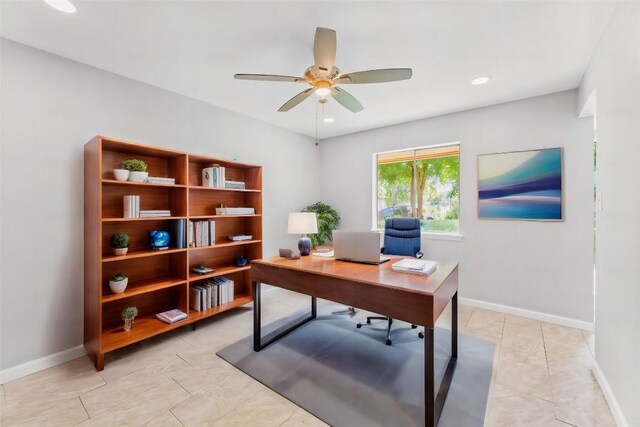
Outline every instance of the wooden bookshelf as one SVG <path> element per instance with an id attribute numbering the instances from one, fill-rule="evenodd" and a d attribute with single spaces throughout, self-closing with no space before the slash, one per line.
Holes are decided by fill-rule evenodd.
<path id="1" fill-rule="evenodd" d="M 259 166 L 97 136 L 84 146 L 85 189 L 85 288 L 84 292 L 85 320 L 84 340 L 86 349 L 91 353 L 97 370 L 102 370 L 106 353 L 235 308 L 252 301 L 249 270 L 251 260 L 262 258 L 262 170 Z M 148 232 L 152 230 L 169 230 L 169 221 L 175 219 L 199 221 L 215 220 L 215 246 L 177 248 L 173 246 L 163 251 L 152 250 L 148 244 Z M 189 287 L 216 276 L 225 276 L 234 281 L 234 298 L 232 302 L 202 311 L 191 310 L 189 306 Z M 131 157 L 146 161 L 150 176 L 175 178 L 175 185 L 122 182 L 114 179 L 112 171 L 120 162 Z M 201 186 L 202 169 L 215 164 L 226 167 L 226 179 L 245 182 L 246 189 L 211 188 Z M 170 209 L 172 217 L 123 218 L 123 195 L 140 195 L 140 209 Z M 127 233 L 131 239 L 128 254 L 121 256 L 113 255 L 109 241 L 112 234 L 119 231 Z M 170 325 L 155 319 L 155 313 L 177 308 L 188 314 L 188 318 Z M 108 284 L 110 276 L 122 272 L 130 279 L 127 288 L 122 294 L 112 294 Z M 139 314 L 131 331 L 124 331 L 120 313 L 127 306 L 137 306 Z M 229 207 L 252 207 L 256 212 L 251 215 L 215 215 L 215 208 L 222 205 Z M 203 275 L 193 274 L 192 269 L 200 264 L 213 268 L 214 272 Z M 226 238 L 233 234 L 251 234 L 252 240 L 233 242 Z M 235 266 L 234 259 L 244 257 L 249 260 L 246 266 Z"/>

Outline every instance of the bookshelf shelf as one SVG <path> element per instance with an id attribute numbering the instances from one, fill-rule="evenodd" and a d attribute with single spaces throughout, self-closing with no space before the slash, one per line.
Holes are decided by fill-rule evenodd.
<path id="1" fill-rule="evenodd" d="M 199 320 L 240 306 L 247 304 L 253 300 L 251 296 L 247 294 L 243 295 L 238 295 L 232 302 L 215 307 L 204 311 L 200 311 L 190 310 L 189 314 L 189 318 L 193 321 Z"/>
<path id="2" fill-rule="evenodd" d="M 175 188 L 186 188 L 186 185 L 174 184 L 166 184 L 146 183 L 126 181 L 121 181 L 110 179 L 102 179 L 102 184 L 109 185 L 135 186 L 146 187 L 152 187 Z"/>
<path id="3" fill-rule="evenodd" d="M 239 192 L 244 192 L 259 193 L 263 190 L 253 189 L 244 189 L 222 188 L 210 187 L 196 186 L 189 186 L 189 189 L 192 190 L 200 191 L 201 190 L 206 191 Z"/>
<path id="4" fill-rule="evenodd" d="M 84 226 L 85 246 L 84 335 L 85 347 L 94 358 L 96 369 L 103 370 L 105 354 L 182 326 L 194 323 L 251 302 L 250 261 L 262 257 L 262 166 L 139 144 L 98 135 L 85 145 L 85 215 Z M 187 237 L 190 221 L 215 221 L 215 246 L 180 247 L 173 236 L 168 250 L 156 251 L 149 248 L 149 230 L 173 231 L 176 224 L 169 220 L 185 220 Z M 204 311 L 190 310 L 190 287 L 222 275 L 233 281 L 233 301 Z M 153 184 L 114 180 L 113 171 L 122 161 L 134 157 L 146 162 L 150 176 L 175 178 L 175 184 Z M 202 187 L 202 169 L 215 165 L 225 168 L 224 179 L 245 182 L 246 189 Z M 141 210 L 170 210 L 173 217 L 122 218 L 124 195 L 138 195 Z M 130 238 L 129 252 L 123 256 L 112 255 L 109 240 L 114 232 L 126 232 Z M 177 308 L 187 314 L 187 319 L 168 325 L 154 317 L 157 313 Z M 124 273 L 130 280 L 124 293 L 112 294 L 108 285 L 109 278 L 116 273 Z M 222 205 L 254 208 L 255 215 L 214 215 L 215 208 Z M 139 312 L 131 331 L 124 332 L 121 312 L 127 306 L 136 306 Z M 200 264 L 215 269 L 213 273 L 202 275 L 192 274 L 192 269 Z M 228 235 L 252 234 L 253 240 L 235 242 L 226 240 Z M 238 267 L 233 261 L 242 256 L 250 260 L 246 266 Z"/>
<path id="5" fill-rule="evenodd" d="M 122 293 L 118 294 L 114 294 L 107 290 L 105 295 L 102 298 L 102 303 L 106 303 L 134 296 L 171 287 L 185 284 L 186 280 L 173 277 L 159 277 L 155 278 L 136 282 L 129 283 L 126 290 Z"/>
<path id="6" fill-rule="evenodd" d="M 243 218 L 262 217 L 262 215 L 260 214 L 235 215 L 217 215 L 213 214 L 215 215 L 205 215 L 191 216 L 188 218 L 193 219 L 215 219 L 236 218 Z"/>
<path id="7" fill-rule="evenodd" d="M 177 249 L 173 248 L 172 249 L 162 250 L 149 250 L 129 252 L 126 255 L 122 256 L 109 255 L 102 258 L 102 263 L 108 262 L 121 261 L 129 259 L 139 258 L 153 256 L 157 256 L 172 253 L 183 252 L 187 250 L 186 248 Z"/>
<path id="8" fill-rule="evenodd" d="M 215 268 L 215 271 L 213 272 L 201 275 L 200 274 L 190 273 L 189 278 L 190 281 L 194 281 L 206 279 L 214 277 L 222 276 L 238 272 L 247 271 L 250 269 L 250 265 L 242 266 L 228 265 Z"/>
<path id="9" fill-rule="evenodd" d="M 189 248 L 190 251 L 207 250 L 218 249 L 231 246 L 236 246 L 252 244 L 261 243 L 263 242 L 260 240 L 252 240 L 234 241 L 222 240 L 224 241 L 219 241 L 214 245 L 210 246 L 196 247 Z"/>
<path id="10" fill-rule="evenodd" d="M 162 220 L 179 219 L 184 219 L 187 217 L 179 216 L 173 216 L 169 217 L 156 217 L 134 218 L 103 218 L 101 222 L 123 222 L 152 221 Z"/>

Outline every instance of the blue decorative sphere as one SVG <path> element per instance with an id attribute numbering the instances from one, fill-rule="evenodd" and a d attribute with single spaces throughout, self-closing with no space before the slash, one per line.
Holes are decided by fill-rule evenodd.
<path id="1" fill-rule="evenodd" d="M 157 230 L 153 230 L 149 232 L 150 244 L 151 247 L 154 248 L 168 247 L 170 242 L 170 236 L 167 231 Z"/>

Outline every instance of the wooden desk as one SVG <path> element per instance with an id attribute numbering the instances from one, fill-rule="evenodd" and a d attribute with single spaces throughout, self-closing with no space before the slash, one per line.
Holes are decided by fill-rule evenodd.
<path id="1" fill-rule="evenodd" d="M 346 262 L 311 255 L 294 260 L 277 257 L 251 261 L 251 276 L 254 301 L 254 350 L 259 351 L 316 316 L 318 297 L 363 309 L 425 327 L 424 345 L 425 375 L 424 381 L 425 401 L 425 426 L 437 426 L 453 375 L 457 359 L 457 309 L 458 265 L 452 262 L 439 262 L 436 271 L 429 276 L 421 276 L 395 272 L 391 269 L 391 265 L 403 257 L 394 257 L 389 261 L 378 266 Z M 261 299 L 260 294 L 261 282 L 311 296 L 311 306 L 310 315 L 302 320 L 286 327 L 263 342 L 261 331 Z M 436 396 L 435 390 L 434 353 L 434 328 L 437 320 L 449 302 L 452 302 L 452 339 L 451 356 Z"/>

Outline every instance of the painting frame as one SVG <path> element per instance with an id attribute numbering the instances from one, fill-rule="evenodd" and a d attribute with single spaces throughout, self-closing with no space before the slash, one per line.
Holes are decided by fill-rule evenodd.
<path id="1" fill-rule="evenodd" d="M 543 222 L 563 222 L 565 218 L 564 175 L 564 152 L 563 147 L 542 148 L 481 154 L 477 155 L 477 219 L 482 220 L 526 221 Z M 503 174 L 491 176 L 485 165 L 484 171 L 482 158 L 494 157 L 493 162 L 499 164 L 501 160 L 506 164 L 516 162 L 516 157 L 532 159 L 539 155 L 540 159 L 530 160 L 529 166 L 533 163 L 541 163 L 542 167 L 548 169 L 546 173 L 541 173 L 530 182 L 505 181 L 500 184 L 495 183 L 508 178 L 509 173 L 520 168 L 524 169 L 520 173 L 536 171 L 534 167 L 525 166 L 526 160 L 508 170 L 506 165 Z M 491 194 L 497 194 L 501 192 L 510 193 L 497 197 L 490 197 Z M 532 182 L 537 183 L 531 188 L 525 188 Z M 521 186 L 522 190 L 512 190 Z M 515 158 L 508 159 L 509 155 Z"/>

